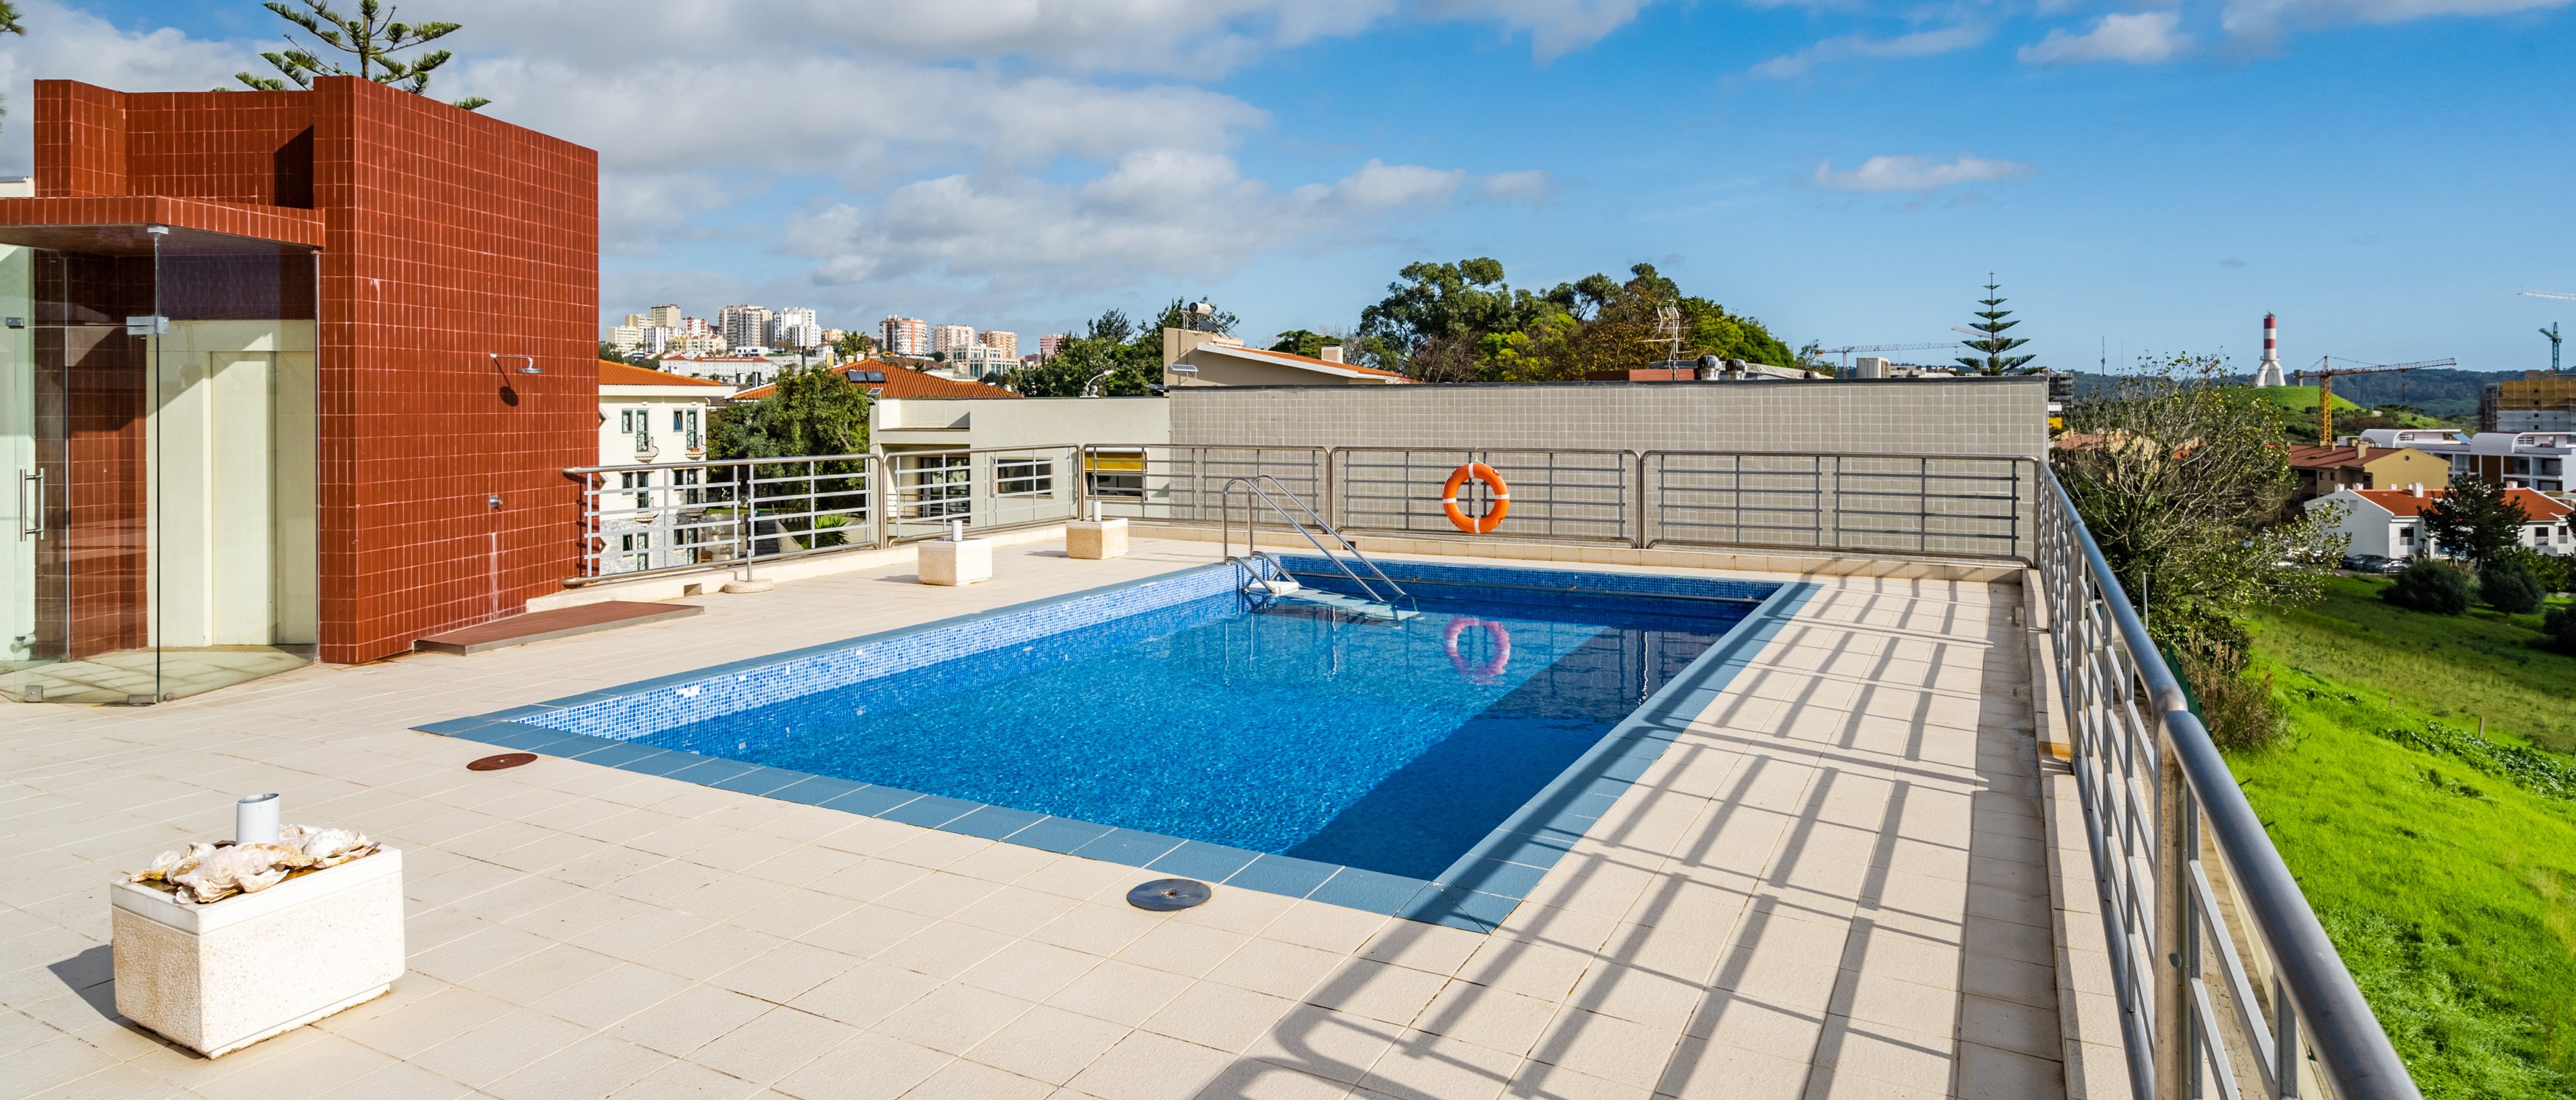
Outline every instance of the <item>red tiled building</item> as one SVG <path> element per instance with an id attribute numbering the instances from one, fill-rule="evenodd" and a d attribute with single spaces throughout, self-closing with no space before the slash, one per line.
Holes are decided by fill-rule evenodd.
<path id="1" fill-rule="evenodd" d="M 14 432 L 22 530 L 43 530 L 0 583 L 26 590 L 0 624 L 1 661 L 82 662 L 125 653 L 269 646 L 348 663 L 405 651 L 417 637 L 511 613 L 576 571 L 578 504 L 559 471 L 592 461 L 596 445 L 597 155 L 591 150 L 407 92 L 353 78 L 324 78 L 311 91 L 125 93 L 67 81 L 37 81 L 31 112 L 36 154 L 31 196 L 0 198 L 0 278 L 10 390 L 0 392 L 0 440 Z"/>

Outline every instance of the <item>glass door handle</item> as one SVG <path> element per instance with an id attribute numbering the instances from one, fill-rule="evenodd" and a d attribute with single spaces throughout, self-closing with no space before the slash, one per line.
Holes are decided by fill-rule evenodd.
<path id="1" fill-rule="evenodd" d="M 19 476 L 18 492 L 21 521 L 21 540 L 44 535 L 46 527 L 44 482 L 46 472 L 41 468 L 31 472 L 22 472 Z"/>

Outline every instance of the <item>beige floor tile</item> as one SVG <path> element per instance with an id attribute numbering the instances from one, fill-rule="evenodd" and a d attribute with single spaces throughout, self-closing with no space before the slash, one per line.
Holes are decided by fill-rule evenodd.
<path id="1" fill-rule="evenodd" d="M 1141 1025 L 1193 983 L 1188 978 L 1129 963 L 1106 960 L 1048 999 L 1046 1003 L 1092 1017 L 1133 1027 Z"/>
<path id="2" fill-rule="evenodd" d="M 814 987 L 790 1002 L 794 1007 L 856 1027 L 867 1028 L 943 985 L 940 979 L 880 963 L 864 962 Z"/>
<path id="3" fill-rule="evenodd" d="M 933 991 L 872 1026 L 872 1030 L 928 1048 L 952 1054 L 962 1054 L 983 1042 L 1033 1007 L 1032 1002 L 953 982 Z"/>
<path id="4" fill-rule="evenodd" d="M 952 922 L 938 922 L 870 956 L 871 960 L 946 979 L 955 979 L 1009 945 L 1014 940 L 1007 935 Z"/>
<path id="5" fill-rule="evenodd" d="M 799 936 L 798 940 L 858 958 L 869 958 L 935 925 L 934 919 L 916 914 L 874 905 L 863 905 L 849 913 L 829 921 Z"/>
<path id="6" fill-rule="evenodd" d="M 674 1061 L 670 1057 L 605 1035 L 593 1035 L 495 1082 L 486 1089 L 503 1100 L 587 1100 L 616 1092 Z"/>
<path id="7" fill-rule="evenodd" d="M 1147 931 L 1114 955 L 1116 959 L 1193 978 L 1204 977 L 1249 941 L 1249 937 L 1239 933 L 1171 921 L 1166 921 Z"/>
<path id="8" fill-rule="evenodd" d="M 1240 1052 L 1262 1036 L 1297 1006 L 1298 1002 L 1211 981 L 1199 981 L 1188 988 L 1145 1023 L 1145 1030 L 1223 1051 Z"/>
<path id="9" fill-rule="evenodd" d="M 1246 1051 L 1249 1056 L 1316 1076 L 1355 1084 L 1391 1048 L 1400 1029 L 1374 1020 L 1341 1014 L 1313 1006 L 1303 1006 L 1291 1012 Z"/>
<path id="10" fill-rule="evenodd" d="M 1657 1093 L 1681 1100 L 1799 1100 L 1806 1088 L 1812 1069 L 1806 1058 L 1782 1058 L 1705 1039 L 1685 1038 L 1678 1046 L 1657 1086 Z"/>
<path id="11" fill-rule="evenodd" d="M 861 1033 L 776 1082 L 776 1092 L 803 1100 L 890 1100 L 904 1094 L 954 1060 L 951 1056 L 880 1035 Z"/>
<path id="12" fill-rule="evenodd" d="M 579 983 L 540 999 L 530 1006 L 589 1028 L 605 1029 L 697 984 L 689 979 L 634 964 L 621 964 Z"/>
<path id="13" fill-rule="evenodd" d="M 1553 1019 L 1529 1057 L 1632 1087 L 1653 1088 L 1661 1076 L 1664 1065 L 1678 1045 L 1680 1033 L 1570 1007 Z"/>
<path id="14" fill-rule="evenodd" d="M 1455 1040 L 1412 1031 L 1399 1038 L 1359 1082 L 1361 1090 L 1399 1100 L 1487 1100 L 1499 1094 L 1523 1060 L 1518 1056 Z"/>
<path id="15" fill-rule="evenodd" d="M 857 964 L 858 960 L 838 953 L 792 941 L 781 941 L 767 952 L 710 978 L 712 984 L 775 1003 L 786 1003 Z"/>
<path id="16" fill-rule="evenodd" d="M 1352 960 L 1343 964 L 1305 995 L 1304 1000 L 1321 1007 L 1401 1026 L 1410 1024 L 1450 980 L 1440 975 L 1367 960 Z"/>
<path id="17" fill-rule="evenodd" d="M 1239 1059 L 1223 1070 L 1197 1094 L 1195 1100 L 1340 1100 L 1351 1095 L 1351 1086 L 1347 1083 L 1306 1074 L 1269 1062 L 1252 1059 Z"/>
<path id="18" fill-rule="evenodd" d="M 695 985 L 632 1014 L 605 1029 L 611 1035 L 675 1056 L 684 1056 L 771 1011 L 772 1005 L 713 985 Z"/>
<path id="19" fill-rule="evenodd" d="M 855 1028 L 789 1007 L 776 1007 L 692 1051 L 689 1060 L 739 1078 L 763 1084 L 776 1083 L 860 1034 Z"/>
<path id="20" fill-rule="evenodd" d="M 1232 1064 L 1233 1058 L 1225 1053 L 1145 1031 L 1130 1032 L 1113 1048 L 1074 1077 L 1067 1087 L 1097 1096 L 1116 1097 L 1122 1100 L 1188 1100 Z"/>
<path id="21" fill-rule="evenodd" d="M 481 1089 L 581 1040 L 589 1033 L 578 1026 L 530 1009 L 519 1009 L 409 1058 L 438 1075 Z"/>
<path id="22" fill-rule="evenodd" d="M 632 1084 L 610 1095 L 608 1100 L 743 1100 L 762 1090 L 757 1085 L 686 1061 L 671 1061 Z"/>
<path id="23" fill-rule="evenodd" d="M 961 1059 L 951 1063 L 903 1095 L 908 1100 L 1041 1100 L 1057 1090 L 1055 1085 Z"/>
<path id="24" fill-rule="evenodd" d="M 1032 940 L 1019 940 L 1010 943 L 963 973 L 959 979 L 967 984 L 1031 1001 L 1044 1001 L 1101 963 L 1098 957 Z"/>
<path id="25" fill-rule="evenodd" d="M 1957 1095 L 1964 1100 L 2004 1100 L 2008 1098 L 2033 1098 L 2043 1100 L 2064 1095 L 2064 1074 L 2062 1064 L 2058 1060 L 2038 1058 L 1972 1043 L 1962 1043 L 1958 1051 Z"/>
<path id="26" fill-rule="evenodd" d="M 1276 996 L 1298 999 L 1337 969 L 1347 957 L 1323 950 L 1267 938 L 1253 938 L 1209 973 L 1209 979 Z"/>
<path id="27" fill-rule="evenodd" d="M 1129 1027 L 1042 1004 L 1026 1012 L 965 1054 L 971 1060 L 1054 1085 L 1063 1084 L 1115 1046 L 1130 1031 Z"/>

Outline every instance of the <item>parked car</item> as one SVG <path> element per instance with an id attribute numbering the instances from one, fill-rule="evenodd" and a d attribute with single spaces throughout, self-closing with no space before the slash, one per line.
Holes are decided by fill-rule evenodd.
<path id="1" fill-rule="evenodd" d="M 2369 554 L 2347 554 L 2342 559 L 2342 567 L 2349 571 L 2379 574 L 2383 574 L 2402 569 L 2405 563 L 2384 556 Z"/>

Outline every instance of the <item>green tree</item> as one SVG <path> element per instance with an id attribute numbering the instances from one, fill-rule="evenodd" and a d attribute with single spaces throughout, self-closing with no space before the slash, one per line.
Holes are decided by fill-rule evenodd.
<path id="1" fill-rule="evenodd" d="M 355 17 L 336 11 L 327 0 L 268 0 L 263 6 L 328 48 L 355 57 L 358 69 L 353 73 L 336 61 L 301 45 L 289 34 L 287 49 L 261 54 L 281 74 L 276 77 L 262 77 L 246 72 L 235 74 L 241 85 L 257 90 L 309 89 L 315 77 L 351 75 L 425 95 L 432 73 L 453 58 L 450 50 L 438 49 L 406 59 L 393 55 L 412 50 L 462 29 L 456 22 L 405 23 L 396 19 L 396 8 L 376 0 L 361 0 Z M 453 101 L 455 106 L 473 111 L 491 102 L 480 96 Z"/>
<path id="2" fill-rule="evenodd" d="M 8 0 L 0 0 L 0 34 L 14 34 L 22 37 L 27 34 L 19 10 Z M 0 98 L 0 117 L 5 117 L 5 98 Z"/>
<path id="3" fill-rule="evenodd" d="M 1027 396 L 1149 396 L 1162 381 L 1161 326 L 1139 327 L 1121 310 L 1111 308 L 1089 323 L 1083 332 L 1069 335 L 1056 355 L 1043 362 L 1014 369 L 997 380 L 1000 385 Z M 1172 319 L 1186 303 L 1177 301 L 1162 314 L 1164 320 Z M 1232 314 L 1221 314 L 1210 320 L 1233 324 Z"/>
<path id="4" fill-rule="evenodd" d="M 873 353 L 877 347 L 876 339 L 865 333 L 852 331 L 845 333 L 832 347 L 844 359 L 856 359 L 863 358 Z"/>
<path id="5" fill-rule="evenodd" d="M 1511 288 L 1499 261 L 1483 257 L 1453 263 L 1414 263 L 1401 270 L 1385 299 L 1364 309 L 1354 339 L 1346 344 L 1346 357 L 1423 380 L 1528 382 L 1578 380 L 1593 372 L 1643 367 L 1677 353 L 1683 358 L 1711 355 L 1786 366 L 1797 364 L 1796 354 L 1753 318 L 1732 314 L 1713 300 L 1689 295 L 1650 264 L 1633 264 L 1625 281 L 1600 272 L 1541 291 Z M 1665 319 L 1666 309 L 1677 312 L 1679 347 Z"/>
<path id="6" fill-rule="evenodd" d="M 1980 320 L 1970 327 L 1983 335 L 1975 339 L 1962 341 L 1963 345 L 1981 353 L 1981 357 L 1959 356 L 1957 362 L 1980 375 L 1996 375 L 2026 373 L 2024 366 L 2035 356 L 2006 354 L 2027 343 L 2025 339 L 2009 337 L 2004 333 L 2021 322 L 2006 319 L 2012 312 L 2001 308 L 2006 300 L 1997 293 L 2000 285 L 1991 280 L 1986 286 L 1989 295 L 1979 303 L 1985 308 L 1975 313 Z"/>
<path id="7" fill-rule="evenodd" d="M 2527 513 L 2509 497 L 2505 486 L 2480 480 L 2473 474 L 2463 474 L 2454 477 L 2446 493 L 2420 513 L 2429 538 L 2442 552 L 2481 567 L 2518 547 L 2523 526 L 2531 522 Z"/>
<path id="8" fill-rule="evenodd" d="M 868 418 L 871 401 L 865 388 L 851 383 L 835 371 L 816 365 L 783 367 L 775 377 L 769 394 L 747 405 L 738 404 L 718 411 L 711 429 L 711 457 L 718 459 L 758 459 L 857 454 L 869 449 Z"/>
<path id="9" fill-rule="evenodd" d="M 1320 358 L 1324 347 L 1344 343 L 1340 338 L 1302 329 L 1279 333 L 1269 350 Z"/>

